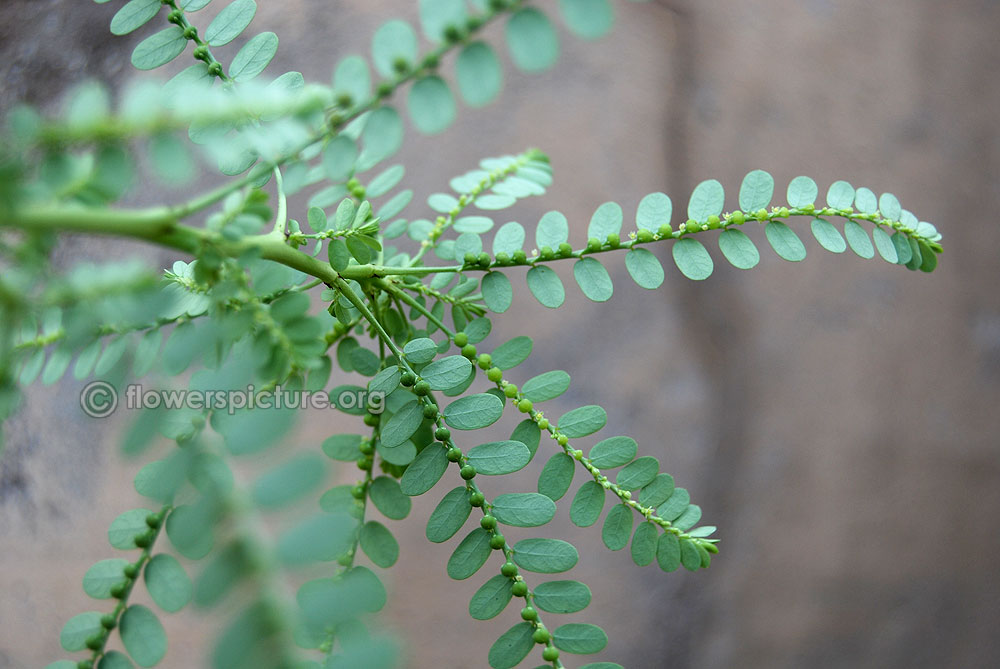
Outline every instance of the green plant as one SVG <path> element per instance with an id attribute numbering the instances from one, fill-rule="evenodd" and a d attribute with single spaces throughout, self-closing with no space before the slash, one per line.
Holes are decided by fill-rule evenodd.
<path id="1" fill-rule="evenodd" d="M 308 84 L 296 72 L 256 84 L 278 46 L 272 32 L 254 36 L 225 68 L 210 51 L 240 36 L 257 8 L 251 0 L 234 1 L 199 34 L 187 18 L 208 1 L 131 0 L 112 19 L 112 32 L 126 33 L 154 20 L 171 22 L 139 44 L 132 57 L 139 69 L 153 69 L 180 56 L 192 41 L 197 62 L 166 85 L 131 88 L 114 113 L 101 86 L 85 83 L 69 99 L 63 117 L 47 121 L 26 108 L 12 113 L 2 151 L 0 325 L 3 416 L 14 410 L 19 385 L 55 381 L 70 369 L 79 380 L 93 376 L 87 410 L 102 412 L 100 391 L 128 398 L 127 377 L 159 372 L 168 379 L 202 363 L 189 380 L 202 405 L 144 412 L 126 437 L 126 453 L 144 454 L 159 434 L 178 446 L 138 472 L 136 489 L 161 507 L 127 511 L 112 523 L 108 539 L 131 557 L 100 561 L 83 578 L 87 594 L 116 604 L 71 618 L 61 634 L 65 650 L 87 652 L 87 659 L 57 666 L 130 666 L 122 652 L 107 649 L 116 636 L 135 663 L 151 667 L 165 654 L 166 638 L 154 612 L 128 600 L 139 577 L 160 609 L 176 611 L 192 600 L 214 606 L 242 581 L 250 592 L 244 612 L 224 624 L 212 657 L 215 666 L 389 666 L 395 659 L 391 644 L 358 642 L 363 617 L 380 609 L 386 594 L 374 571 L 354 563 L 359 548 L 380 569 L 393 566 L 399 545 L 374 511 L 394 521 L 408 517 L 412 497 L 426 493 L 447 475 L 455 485 L 436 505 L 425 532 L 429 541 L 452 541 L 476 508 L 479 524 L 458 543 L 446 569 L 453 578 L 471 578 L 489 561 L 498 567 L 469 603 L 472 618 L 497 618 L 515 597 L 524 600 L 520 617 L 484 654 L 492 667 L 515 667 L 538 645 L 542 660 L 561 667 L 565 653 L 596 654 L 607 640 L 600 628 L 580 622 L 548 626 L 549 614 L 576 613 L 590 604 L 590 590 L 576 580 L 539 583 L 533 574 L 563 573 L 577 562 L 574 546 L 548 537 L 507 540 L 502 528 L 546 525 L 582 468 L 584 480 L 569 502 L 574 524 L 593 526 L 611 499 L 601 538 L 612 551 L 629 547 L 634 562 L 667 570 L 707 568 L 717 548 L 713 527 L 698 527 L 702 511 L 629 436 L 609 436 L 584 454 L 575 444 L 605 427 L 605 410 L 591 404 L 551 419 L 536 407 L 568 390 L 569 374 L 512 375 L 531 353 L 531 339 L 520 336 L 486 352 L 479 350 L 492 329 L 485 313 L 508 311 L 514 291 L 509 275 L 524 267 L 529 291 L 547 308 L 561 306 L 566 289 L 551 264 L 572 263 L 574 279 L 588 299 L 605 302 L 614 288 L 599 256 L 620 252 L 630 275 L 642 288 L 659 288 L 665 271 L 647 245 L 666 244 L 681 274 L 695 280 L 709 277 L 714 264 L 701 239 L 714 234 L 725 259 L 746 270 L 759 261 L 757 246 L 740 228 L 757 221 L 777 255 L 802 261 L 806 248 L 784 219 L 805 216 L 820 246 L 931 271 L 940 250 L 938 232 L 901 208 L 895 197 L 836 182 L 819 205 L 817 184 L 803 176 L 788 184 L 786 205 L 772 206 L 774 180 L 762 170 L 748 173 L 739 191 L 738 208 L 726 213 L 723 185 L 707 180 L 693 190 L 683 222 L 672 225 L 671 198 L 655 192 L 638 203 L 635 230 L 623 236 L 623 207 L 609 201 L 594 212 L 585 245 L 571 246 L 566 216 L 550 211 L 534 230 L 537 253 L 525 251 L 526 230 L 516 222 L 497 228 L 488 254 L 481 237 L 495 226 L 488 213 L 544 193 L 552 178 L 547 159 L 537 150 L 486 161 L 448 182 L 454 193 L 430 195 L 431 220 L 400 220 L 412 192 L 392 193 L 406 172 L 400 165 L 374 170 L 401 146 L 403 122 L 389 101 L 404 85 L 410 120 L 423 133 L 444 131 L 457 113 L 451 86 L 434 72 L 444 56 L 457 50 L 457 91 L 470 107 L 488 103 L 500 88 L 497 55 L 475 35 L 499 17 L 515 64 L 528 72 L 549 67 L 559 52 L 546 15 L 522 2 L 440 2 L 421 2 L 423 32 L 435 46 L 421 57 L 413 29 L 394 21 L 376 31 L 372 57 L 380 81 L 373 86 L 365 60 L 347 57 L 335 70 L 332 87 Z M 296 453 L 245 489 L 234 483 L 227 460 L 276 446 L 294 423 L 294 409 L 249 408 L 247 389 L 323 392 L 345 412 L 363 419 L 366 434 L 334 435 L 322 445 L 326 457 L 356 463 L 362 479 L 324 492 L 318 514 L 285 528 L 274 546 L 256 526 L 256 515 L 298 503 L 326 480 L 322 457 Z M 59 275 L 50 260 L 56 233 L 84 232 L 144 240 L 196 257 L 157 277 L 140 265 L 81 268 Z M 143 209 L 110 208 L 128 193 L 141 157 L 162 181 L 189 182 L 196 164 L 179 134 L 185 132 L 231 181 L 180 204 Z M 547 434 L 551 449 L 534 492 L 489 496 L 481 477 L 511 474 L 527 466 Z M 611 26 L 605 0 L 580 0 L 559 5 L 567 24 L 583 37 L 599 36 Z M 459 435 L 495 424 L 504 412 L 525 414 L 508 440 L 479 443 Z M 284 573 L 313 575 L 307 562 L 330 566 L 300 586 L 293 608 L 285 592 Z M 162 530 L 181 557 L 204 562 L 194 585 L 180 562 L 157 547 Z M 340 369 L 366 377 L 366 386 L 331 385 L 332 351 Z M 314 287 L 326 308 L 312 315 L 307 291 Z M 301 202 L 294 196 L 321 182 L 330 182 Z M 828 219 L 844 219 L 843 235 Z"/>

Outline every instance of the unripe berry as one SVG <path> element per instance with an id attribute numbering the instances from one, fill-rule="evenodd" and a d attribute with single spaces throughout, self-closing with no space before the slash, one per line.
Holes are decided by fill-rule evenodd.
<path id="1" fill-rule="evenodd" d="M 363 418 L 364 424 L 369 427 L 376 427 L 379 423 L 379 416 L 371 413 L 367 413 Z"/>
<path id="2" fill-rule="evenodd" d="M 517 565 L 512 562 L 506 562 L 501 569 L 501 574 L 506 577 L 511 578 L 515 577 L 518 573 L 518 569 Z"/>
<path id="3" fill-rule="evenodd" d="M 454 337 L 454 341 L 455 345 L 461 348 L 468 344 L 468 338 L 467 334 L 463 332 L 458 332 Z"/>
<path id="4" fill-rule="evenodd" d="M 491 263 L 491 259 L 489 255 L 485 252 L 481 252 L 477 257 L 477 263 L 479 267 L 484 269 L 489 267 Z"/>
<path id="5" fill-rule="evenodd" d="M 528 593 L 528 588 L 527 584 L 523 581 L 516 581 L 512 587 L 512 593 L 514 596 L 523 597 Z"/>
<path id="6" fill-rule="evenodd" d="M 145 519 L 145 522 L 147 526 L 154 529 L 159 527 L 162 520 L 158 514 L 148 514 Z"/>
<path id="7" fill-rule="evenodd" d="M 509 398 L 513 398 L 517 396 L 518 390 L 517 386 L 513 384 L 509 383 L 503 388 L 505 396 Z"/>
<path id="8" fill-rule="evenodd" d="M 443 442 L 448 440 L 450 437 L 450 430 L 444 426 L 436 428 L 434 435 L 436 439 Z"/>
<path id="9" fill-rule="evenodd" d="M 745 223 L 745 214 L 740 210 L 732 212 L 729 219 L 731 222 L 739 225 Z"/>
<path id="10" fill-rule="evenodd" d="M 454 463 L 460 461 L 463 454 L 461 450 L 457 447 L 453 447 L 448 450 L 446 456 L 449 461 Z"/>
<path id="11" fill-rule="evenodd" d="M 370 455 L 375 452 L 374 445 L 369 441 L 363 441 L 359 446 L 359 450 L 362 454 L 366 455 Z"/>
<path id="12" fill-rule="evenodd" d="M 428 382 L 421 380 L 413 386 L 414 393 L 419 396 L 424 396 L 428 395 L 430 391 L 430 387 Z"/>
<path id="13" fill-rule="evenodd" d="M 366 493 L 363 485 L 355 485 L 351 490 L 351 496 L 355 499 L 360 500 L 364 499 Z"/>
<path id="14" fill-rule="evenodd" d="M 551 639 L 551 635 L 545 627 L 539 626 L 534 630 L 533 635 L 533 639 L 535 643 L 542 644 L 547 644 Z"/>
<path id="15" fill-rule="evenodd" d="M 490 547 L 495 550 L 499 550 L 503 549 L 506 544 L 505 538 L 501 533 L 497 532 L 490 539 Z"/>
<path id="16" fill-rule="evenodd" d="M 109 630 L 114 628 L 116 625 L 116 617 L 112 614 L 105 614 L 101 616 L 101 623 L 102 627 Z"/>
<path id="17" fill-rule="evenodd" d="M 485 497 L 483 493 L 478 491 L 472 493 L 469 498 L 469 502 L 471 506 L 478 508 L 482 506 L 485 502 Z"/>
<path id="18" fill-rule="evenodd" d="M 432 405 L 425 405 L 423 408 L 423 414 L 424 418 L 432 420 L 438 418 L 438 410 L 436 406 Z"/>
<path id="19" fill-rule="evenodd" d="M 402 57 L 398 57 L 393 60 L 392 65 L 393 70 L 398 74 L 402 75 L 407 73 L 410 67 L 408 61 Z"/>
<path id="20" fill-rule="evenodd" d="M 95 635 L 86 639 L 85 646 L 90 650 L 95 651 L 100 649 L 103 645 L 103 640 L 101 635 Z"/>
<path id="21" fill-rule="evenodd" d="M 541 259 L 546 260 L 550 260 L 554 258 L 554 252 L 551 247 L 546 245 L 542 247 L 539 251 L 539 255 Z"/>
<path id="22" fill-rule="evenodd" d="M 603 246 L 602 242 L 596 238 L 592 237 L 588 239 L 587 247 L 590 252 L 596 252 L 601 250 Z"/>
<path id="23" fill-rule="evenodd" d="M 523 620 L 528 621 L 532 621 L 537 620 L 538 616 L 537 611 L 533 607 L 527 606 L 521 609 L 521 616 Z"/>
<path id="24" fill-rule="evenodd" d="M 462 347 L 461 354 L 465 357 L 471 360 L 477 357 L 477 350 L 474 344 L 467 344 Z"/>
<path id="25" fill-rule="evenodd" d="M 620 236 L 616 233 L 612 233 L 607 236 L 607 241 L 608 245 L 612 248 L 618 248 L 620 244 Z"/>
<path id="26" fill-rule="evenodd" d="M 411 372 L 407 371 L 403 372 L 400 378 L 400 384 L 406 387 L 412 387 L 416 381 L 416 376 Z"/>
<path id="27" fill-rule="evenodd" d="M 138 574 L 138 567 L 134 564 L 127 564 L 123 569 L 123 573 L 125 577 L 131 580 L 134 580 Z"/>
<path id="28" fill-rule="evenodd" d="M 353 98 L 351 94 L 344 92 L 340 92 L 336 97 L 335 101 L 336 105 L 344 109 L 348 109 L 352 106 L 353 102 Z"/>
<path id="29" fill-rule="evenodd" d="M 513 261 L 518 264 L 523 264 L 527 262 L 527 258 L 526 253 L 522 250 L 518 250 L 514 252 L 512 257 Z"/>
<path id="30" fill-rule="evenodd" d="M 480 519 L 480 524 L 483 529 L 490 530 L 495 529 L 497 525 L 497 521 L 495 517 L 491 515 L 485 515 Z"/>
<path id="31" fill-rule="evenodd" d="M 464 264 L 468 266 L 471 265 L 477 264 L 478 260 L 477 255 L 471 252 L 467 252 L 463 257 Z"/>
<path id="32" fill-rule="evenodd" d="M 372 468 L 373 460 L 372 456 L 364 456 L 358 459 L 356 463 L 358 468 L 363 471 L 366 471 Z"/>
<path id="33" fill-rule="evenodd" d="M 496 254 L 495 258 L 497 265 L 504 265 L 508 264 L 511 260 L 510 255 L 505 252 L 501 252 Z"/>
<path id="34" fill-rule="evenodd" d="M 542 418 L 537 421 L 537 424 L 540 430 L 546 430 L 549 428 L 550 424 L 549 420 L 545 418 Z"/>
<path id="35" fill-rule="evenodd" d="M 487 377 L 491 382 L 498 383 L 502 380 L 503 376 L 503 372 L 497 367 L 491 367 L 487 372 Z"/>
<path id="36" fill-rule="evenodd" d="M 641 243 L 648 243 L 653 241 L 654 237 L 653 233 L 649 230 L 645 229 L 640 229 L 637 233 L 637 241 Z"/>
<path id="37" fill-rule="evenodd" d="M 517 409 L 523 413 L 528 413 L 532 410 L 533 406 L 531 401 L 526 398 L 524 398 L 518 401 Z"/>
<path id="38" fill-rule="evenodd" d="M 392 84 L 384 81 L 380 83 L 377 87 L 376 92 L 377 97 L 382 98 L 387 98 L 392 94 L 393 90 Z"/>
<path id="39" fill-rule="evenodd" d="M 566 242 L 561 242 L 558 247 L 558 252 L 560 256 L 565 257 L 570 256 L 573 252 L 572 246 Z"/>
<path id="40" fill-rule="evenodd" d="M 561 446 L 565 446 L 567 445 L 569 440 L 566 434 L 559 434 L 556 439 L 557 439 L 557 443 Z"/>
<path id="41" fill-rule="evenodd" d="M 553 646 L 547 646 L 543 651 L 542 655 L 543 659 L 548 662 L 552 662 L 559 658 L 559 650 Z"/>
<path id="42" fill-rule="evenodd" d="M 205 61 L 208 57 L 208 49 L 203 46 L 197 46 L 193 51 L 193 56 L 196 60 L 200 60 Z"/>
<path id="43" fill-rule="evenodd" d="M 185 39 L 189 40 L 193 40 L 197 35 L 197 29 L 193 26 L 189 26 L 184 29 L 183 35 Z"/>
<path id="44" fill-rule="evenodd" d="M 492 365 L 491 355 L 483 353 L 478 356 L 478 365 L 481 369 L 486 370 L 490 369 Z"/>
<path id="45" fill-rule="evenodd" d="M 694 232 L 700 230 L 700 225 L 693 219 L 688 219 L 684 224 L 684 232 Z"/>
<path id="46" fill-rule="evenodd" d="M 672 236 L 672 228 L 669 223 L 665 223 L 660 225 L 657 232 L 660 237 L 663 238 Z"/>
<path id="47" fill-rule="evenodd" d="M 460 476 L 465 480 L 470 480 L 475 477 L 477 472 L 474 466 L 467 464 L 462 467 L 460 471 Z"/>

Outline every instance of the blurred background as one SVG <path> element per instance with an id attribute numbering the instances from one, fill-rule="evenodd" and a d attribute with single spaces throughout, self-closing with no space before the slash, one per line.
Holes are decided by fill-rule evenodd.
<path id="1" fill-rule="evenodd" d="M 571 240 L 582 243 L 592 210 L 608 199 L 623 203 L 628 227 L 640 197 L 657 189 L 672 195 L 676 225 L 697 182 L 716 177 L 726 186 L 730 210 L 744 173 L 760 167 L 775 175 L 777 200 L 792 177 L 806 173 L 825 189 L 837 178 L 898 195 L 904 207 L 938 226 L 946 249 L 934 274 L 913 273 L 880 261 L 826 253 L 805 233 L 808 258 L 795 266 L 780 260 L 763 245 L 761 266 L 747 273 L 728 267 L 716 251 L 716 273 L 702 284 L 684 280 L 661 250 L 668 281 L 655 293 L 633 285 L 619 258 L 608 258 L 616 289 L 610 304 L 590 304 L 569 279 L 567 304 L 555 313 L 538 306 L 517 275 L 515 309 L 494 319 L 494 344 L 521 333 L 535 337 L 534 355 L 514 376 L 517 383 L 550 368 L 572 373 L 572 390 L 545 410 L 554 416 L 578 405 L 601 403 L 611 416 L 603 435 L 630 434 L 692 493 L 708 524 L 718 525 L 722 551 L 708 571 L 666 574 L 604 549 L 597 529 L 575 529 L 561 503 L 555 531 L 581 548 L 581 563 L 570 575 L 591 584 L 595 602 L 577 618 L 605 626 L 612 640 L 600 657 L 631 667 L 1000 667 L 1000 290 L 1000 114 L 1000 75 L 994 46 L 1000 26 L 1000 3 L 989 0 L 771 0 L 670 1 L 614 4 L 618 23 L 610 36 L 588 44 L 559 27 L 563 49 L 557 67 L 541 75 L 518 74 L 505 60 L 506 87 L 498 101 L 484 110 L 461 109 L 457 124 L 437 138 L 408 133 L 402 161 L 418 212 L 425 197 L 484 158 L 538 146 L 551 156 L 556 181 L 546 196 L 523 201 L 509 215 L 532 229 L 542 213 L 558 207 L 571 221 Z M 77 409 L 81 382 L 67 380 L 52 388 L 33 387 L 7 429 L 8 443 L 0 471 L 0 667 L 37 667 L 59 658 L 58 630 L 72 614 L 99 607 L 80 590 L 80 579 L 91 563 L 112 556 L 104 533 L 119 512 L 143 504 L 130 482 L 144 461 L 122 460 L 117 445 L 125 420 L 90 420 Z M 121 3 L 7 0 L 0 3 L 0 111 L 23 99 L 53 110 L 60 92 L 87 77 L 115 83 L 132 74 L 128 54 L 150 27 L 124 39 L 109 35 L 108 22 Z M 391 523 L 403 547 L 400 563 L 385 576 L 391 591 L 385 619 L 406 642 L 407 667 L 484 667 L 486 647 L 517 618 L 513 606 L 495 622 L 470 621 L 466 603 L 483 578 L 453 583 L 443 568 L 455 542 L 431 546 L 423 537 L 424 522 L 449 483 L 415 501 L 411 524 Z M 308 79 L 328 82 L 335 62 L 349 53 L 367 53 L 372 31 L 390 17 L 416 18 L 415 2 L 286 0 L 261 4 L 251 31 L 274 30 L 283 41 L 269 74 L 299 69 Z M 163 666 L 202 666 L 213 611 L 165 616 L 172 645 Z M 171 253 L 76 237 L 62 242 L 57 258 L 66 264 L 144 254 L 154 266 L 170 266 Z M 294 445 L 314 448 L 333 432 L 356 429 L 348 417 L 315 413 L 295 435 Z M 489 482 L 491 493 L 532 489 L 543 458 L 514 481 Z M 143 203 L 177 197 L 177 193 L 141 192 L 132 201 Z M 192 16 L 202 29 L 224 2 Z M 485 34 L 498 45 L 503 32 L 495 26 Z M 232 46 L 217 51 L 224 63 L 236 52 Z M 538 2 L 557 19 L 557 2 Z"/>

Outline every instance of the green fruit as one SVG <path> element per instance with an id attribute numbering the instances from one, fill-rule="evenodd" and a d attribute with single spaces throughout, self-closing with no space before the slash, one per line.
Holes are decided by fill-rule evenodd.
<path id="1" fill-rule="evenodd" d="M 640 229 L 637 233 L 637 241 L 640 243 L 648 243 L 654 241 L 654 236 L 652 232 L 646 229 Z"/>
<path id="2" fill-rule="evenodd" d="M 485 502 L 485 497 L 483 493 L 478 491 L 472 493 L 469 497 L 469 501 L 470 505 L 477 508 L 481 507 Z"/>
<path id="3" fill-rule="evenodd" d="M 363 441 L 359 446 L 359 450 L 362 454 L 367 455 L 371 455 L 374 451 L 374 447 L 372 443 L 368 441 Z"/>
<path id="4" fill-rule="evenodd" d="M 546 430 L 549 428 L 550 424 L 549 420 L 545 418 L 542 418 L 537 421 L 537 424 L 540 430 Z"/>
<path id="5" fill-rule="evenodd" d="M 670 223 L 663 223 L 658 229 L 657 234 L 662 238 L 671 237 L 673 232 Z"/>
<path id="6" fill-rule="evenodd" d="M 477 257 L 477 263 L 479 267 L 484 269 L 488 268 L 491 264 L 491 259 L 489 255 L 485 252 L 481 252 Z"/>
<path id="7" fill-rule="evenodd" d="M 472 344 L 468 344 L 463 346 L 461 350 L 461 354 L 468 359 L 473 360 L 477 355 L 477 351 L 476 347 Z"/>
<path id="8" fill-rule="evenodd" d="M 524 413 L 528 413 L 532 410 L 533 406 L 532 402 L 525 398 L 519 401 L 517 405 L 518 410 Z"/>
<path id="9" fill-rule="evenodd" d="M 618 248 L 620 245 L 620 236 L 616 233 L 612 233 L 607 236 L 607 244 L 612 248 Z"/>
<path id="10" fill-rule="evenodd" d="M 490 547 L 495 550 L 499 550 L 503 549 L 506 544 L 505 538 L 501 533 L 497 532 L 490 539 Z"/>
<path id="11" fill-rule="evenodd" d="M 458 332 L 454 337 L 454 341 L 455 345 L 461 348 L 468 344 L 468 338 L 467 334 L 463 332 Z"/>
<path id="12" fill-rule="evenodd" d="M 450 430 L 444 426 L 436 428 L 434 435 L 436 439 L 443 442 L 447 441 L 450 437 Z"/>
<path id="13" fill-rule="evenodd" d="M 492 365 L 492 360 L 490 355 L 485 353 L 478 356 L 478 365 L 481 369 L 485 370 L 489 370 Z"/>
<path id="14" fill-rule="evenodd" d="M 497 521 L 495 517 L 491 515 L 486 515 L 480 520 L 480 524 L 483 529 L 490 530 L 495 529 L 497 525 Z"/>
<path id="15" fill-rule="evenodd" d="M 596 252 L 600 251 L 603 247 L 602 242 L 596 238 L 592 237 L 588 239 L 587 245 L 587 249 L 592 252 Z"/>
<path id="16" fill-rule="evenodd" d="M 745 216 L 743 212 L 739 210 L 732 212 L 729 218 L 730 222 L 737 224 L 743 224 L 745 221 Z"/>
<path id="17" fill-rule="evenodd" d="M 474 466 L 466 464 L 460 469 L 460 474 L 463 479 L 468 481 L 475 477 L 477 472 Z"/>
<path id="18" fill-rule="evenodd" d="M 451 462 L 455 463 L 460 461 L 463 455 L 462 450 L 456 447 L 452 447 L 447 452 L 447 459 Z"/>
<path id="19" fill-rule="evenodd" d="M 566 242 L 561 242 L 558 247 L 558 254 L 562 257 L 567 257 L 573 254 L 573 249 L 570 244 Z"/>
<path id="20" fill-rule="evenodd" d="M 159 527 L 162 520 L 157 514 L 150 514 L 146 516 L 145 521 L 147 526 L 154 529 Z"/>
<path id="21" fill-rule="evenodd" d="M 116 626 L 116 617 L 112 614 L 103 614 L 100 621 L 103 628 L 110 630 Z"/>
<path id="22" fill-rule="evenodd" d="M 565 434 L 560 434 L 556 437 L 557 443 L 561 446 L 567 446 L 569 439 Z"/>
<path id="23" fill-rule="evenodd" d="M 533 635 L 533 639 L 535 643 L 542 644 L 546 644 L 551 640 L 551 635 L 545 627 L 539 626 L 534 630 Z"/>
<path id="24" fill-rule="evenodd" d="M 527 262 L 527 258 L 526 253 L 522 250 L 516 250 L 513 255 L 513 261 L 518 264 L 524 264 Z"/>
<path id="25" fill-rule="evenodd" d="M 523 597 L 528 594 L 528 588 L 527 584 L 523 581 L 516 581 L 512 587 L 512 593 L 514 596 Z"/>
<path id="26" fill-rule="evenodd" d="M 431 389 L 429 383 L 423 380 L 416 383 L 413 387 L 414 393 L 419 396 L 425 396 L 429 394 Z"/>
<path id="27" fill-rule="evenodd" d="M 94 651 L 101 649 L 103 646 L 103 639 L 101 635 L 95 635 L 86 639 L 85 643 L 87 648 Z"/>
<path id="28" fill-rule="evenodd" d="M 123 569 L 123 573 L 125 577 L 131 580 L 135 579 L 138 574 L 139 569 L 137 565 L 133 564 L 127 564 Z"/>
<path id="29" fill-rule="evenodd" d="M 496 264 L 500 265 L 504 265 L 508 264 L 511 260 L 510 255 L 505 252 L 501 252 L 496 255 L 495 260 L 496 260 Z"/>
<path id="30" fill-rule="evenodd" d="M 502 380 L 503 376 L 503 372 L 497 367 L 491 367 L 487 372 L 487 377 L 491 382 L 498 383 Z"/>
<path id="31" fill-rule="evenodd" d="M 715 215 L 708 216 L 707 224 L 710 229 L 714 229 L 718 228 L 721 222 L 719 216 Z"/>
<path id="32" fill-rule="evenodd" d="M 512 562 L 506 562 L 501 569 L 501 574 L 506 577 L 511 578 L 515 577 L 518 573 L 518 569 L 517 565 Z"/>
<path id="33" fill-rule="evenodd" d="M 521 616 L 523 620 L 528 621 L 533 621 L 538 619 L 538 613 L 533 607 L 527 606 L 521 609 Z"/>
<path id="34" fill-rule="evenodd" d="M 518 393 L 518 389 L 516 385 L 508 383 L 503 389 L 506 397 L 511 398 L 516 397 Z"/>
<path id="35" fill-rule="evenodd" d="M 400 378 L 400 384 L 406 387 L 412 387 L 416 381 L 416 376 L 411 372 L 407 371 L 403 372 Z"/>
<path id="36" fill-rule="evenodd" d="M 543 651 L 542 656 L 543 660 L 549 662 L 553 662 L 559 658 L 559 650 L 553 646 L 547 646 Z"/>
<path id="37" fill-rule="evenodd" d="M 375 414 L 367 413 L 363 419 L 364 424 L 369 427 L 376 427 L 379 423 L 379 416 Z"/>

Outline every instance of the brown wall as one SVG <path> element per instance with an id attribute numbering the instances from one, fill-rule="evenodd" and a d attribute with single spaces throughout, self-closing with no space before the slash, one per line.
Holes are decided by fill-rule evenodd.
<path id="1" fill-rule="evenodd" d="M 789 178 L 808 173 L 824 188 L 836 178 L 897 194 L 905 206 L 940 227 L 947 248 L 931 277 L 850 256 L 832 256 L 807 239 L 809 258 L 793 266 L 764 251 L 760 268 L 747 273 L 721 267 L 701 285 L 685 281 L 671 266 L 663 289 L 650 294 L 632 285 L 620 262 L 611 262 L 617 297 L 608 305 L 589 304 L 570 283 L 568 304 L 557 313 L 542 309 L 522 290 L 519 313 L 493 319 L 497 342 L 521 332 L 536 336 L 535 354 L 519 379 L 556 367 L 573 373 L 573 389 L 547 412 L 601 402 L 611 415 L 605 434 L 629 433 L 686 487 L 723 538 L 722 553 L 707 572 L 666 575 L 604 550 L 597 530 L 572 528 L 562 507 L 560 533 L 582 548 L 577 576 L 592 585 L 595 601 L 584 619 L 606 626 L 612 641 L 603 656 L 631 667 L 974 667 L 998 665 L 1000 515 L 1000 298 L 996 292 L 1000 163 L 1000 80 L 992 45 L 1000 25 L 1000 5 L 982 0 L 675 2 L 615 5 L 620 21 L 611 37 L 590 45 L 562 33 L 564 51 L 557 69 L 531 78 L 508 69 L 505 91 L 497 104 L 483 111 L 462 110 L 456 127 L 438 138 L 408 135 L 408 180 L 420 199 L 483 157 L 539 146 L 551 155 L 557 182 L 544 200 L 528 201 L 510 215 L 531 227 L 548 208 L 565 211 L 579 243 L 594 207 L 611 198 L 623 203 L 628 217 L 642 194 L 659 189 L 673 196 L 677 221 L 696 182 L 716 177 L 734 194 L 745 172 L 761 167 L 775 174 L 780 195 Z M 114 447 L 123 422 L 87 422 L 77 411 L 78 382 L 31 390 L 24 408 L 7 426 L 9 441 L 0 472 L 0 667 L 38 666 L 59 656 L 58 629 L 68 616 L 93 607 L 78 586 L 87 565 L 111 555 L 103 534 L 113 516 L 140 503 L 128 482 L 141 463 L 120 461 Z M 0 109 L 20 96 L 44 103 L 66 85 L 87 76 L 116 77 L 127 70 L 132 39 L 112 39 L 105 31 L 115 4 L 8 1 L 0 4 Z M 413 668 L 482 666 L 486 646 L 516 618 L 513 607 L 500 622 L 470 622 L 465 605 L 482 579 L 450 583 L 443 570 L 452 545 L 428 546 L 419 523 L 397 529 L 404 548 L 400 566 L 387 577 L 394 598 L 386 616 L 409 641 Z M 316 3 L 294 0 L 263 5 L 254 25 L 283 37 L 275 72 L 293 69 L 325 81 L 338 57 L 365 49 L 374 26 L 403 10 L 388 2 Z M 205 622 L 187 613 L 170 617 L 171 647 L 165 667 L 199 665 Z M 311 446 L 351 422 L 312 415 L 295 444 Z M 70 240 L 60 258 L 120 256 L 136 249 Z M 414 518 L 424 520 L 448 484 L 415 504 Z M 490 482 L 491 491 L 534 488 L 533 473 L 514 482 Z M 170 254 L 148 253 L 152 263 L 166 263 Z M 428 610 L 442 634 L 428 634 Z"/>

